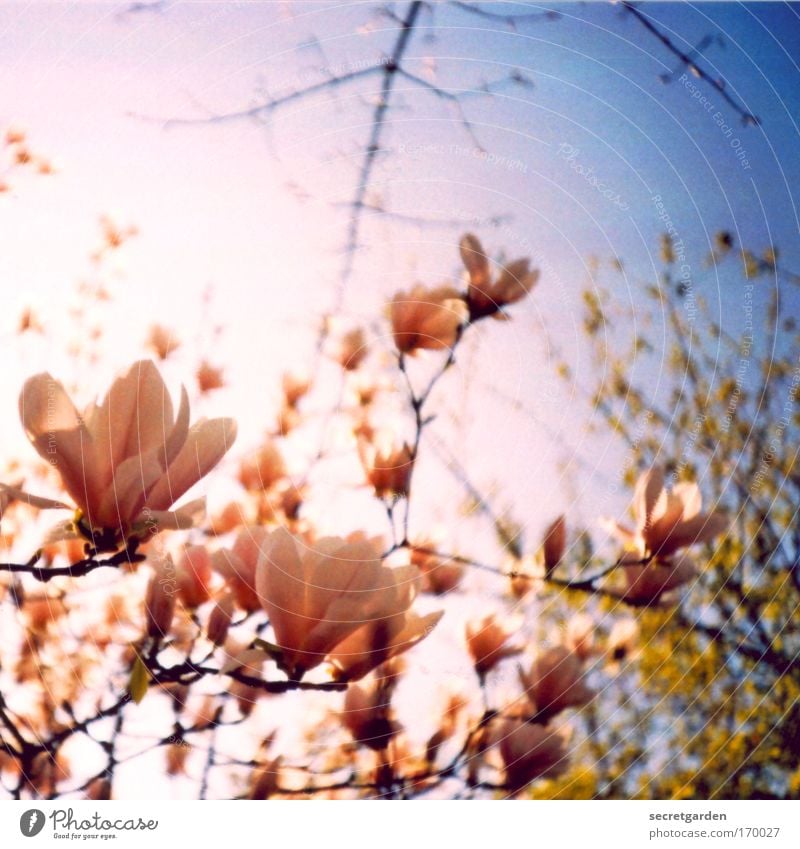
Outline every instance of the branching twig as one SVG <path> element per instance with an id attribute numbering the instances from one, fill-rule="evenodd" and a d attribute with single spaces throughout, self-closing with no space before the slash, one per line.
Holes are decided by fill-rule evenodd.
<path id="1" fill-rule="evenodd" d="M 115 568 L 125 564 L 131 564 L 141 562 L 146 559 L 145 555 L 137 552 L 139 541 L 135 539 L 126 547 L 109 558 L 97 560 L 92 557 L 87 558 L 66 566 L 58 567 L 36 565 L 41 558 L 43 552 L 37 551 L 30 560 L 23 564 L 5 563 L 0 563 L 0 572 L 4 571 L 14 574 L 28 574 L 37 580 L 45 583 L 56 577 L 82 577 L 99 568 L 110 567 Z"/>
<path id="2" fill-rule="evenodd" d="M 681 63 L 697 77 L 712 87 L 741 118 L 745 125 L 756 125 L 760 123 L 758 118 L 739 103 L 730 95 L 721 81 L 714 78 L 694 61 L 693 57 L 676 45 L 674 41 L 653 23 L 649 16 L 638 8 L 633 2 L 622 2 L 622 8 L 636 19 L 645 29 L 656 37 L 672 55 L 679 59 Z"/>

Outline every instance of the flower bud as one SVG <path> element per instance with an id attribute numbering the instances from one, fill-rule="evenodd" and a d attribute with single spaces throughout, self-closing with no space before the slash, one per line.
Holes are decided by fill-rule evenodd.
<path id="1" fill-rule="evenodd" d="M 565 549 L 566 541 L 566 528 L 565 519 L 562 514 L 554 522 L 549 525 L 544 534 L 543 543 L 545 570 L 547 576 L 550 576 L 560 563 Z"/>
<path id="2" fill-rule="evenodd" d="M 207 627 L 207 636 L 210 642 L 217 646 L 223 645 L 227 637 L 234 609 L 234 599 L 232 593 L 228 592 L 215 605 L 209 617 Z"/>
<path id="3" fill-rule="evenodd" d="M 350 371 L 356 370 L 364 360 L 368 353 L 364 332 L 361 328 L 357 328 L 348 332 L 342 337 L 339 350 L 336 359 L 343 369 Z"/>
<path id="4" fill-rule="evenodd" d="M 218 367 L 213 366 L 204 359 L 198 367 L 195 374 L 199 390 L 202 395 L 225 386 L 225 382 L 223 369 Z"/>
<path id="5" fill-rule="evenodd" d="M 300 400 L 308 393 L 311 387 L 311 378 L 306 374 L 294 372 L 288 372 L 283 375 L 282 382 L 282 388 L 286 404 L 290 409 L 295 409 Z"/>
<path id="6" fill-rule="evenodd" d="M 157 561 L 154 565 L 154 573 L 149 582 L 145 598 L 146 625 L 148 636 L 155 638 L 163 638 L 168 634 L 174 617 L 177 597 L 177 573 L 171 557 L 167 556 Z"/>
<path id="7" fill-rule="evenodd" d="M 110 780 L 103 778 L 95 778 L 89 785 L 86 790 L 86 798 L 95 801 L 109 801 L 112 797 L 112 786 Z"/>
<path id="8" fill-rule="evenodd" d="M 189 546 L 184 549 L 183 554 L 177 564 L 176 575 L 177 590 L 181 600 L 187 608 L 193 609 L 199 606 L 209 599 L 209 584 L 212 576 L 211 557 L 204 546 Z"/>
<path id="9" fill-rule="evenodd" d="M 503 659 L 521 653 L 522 647 L 507 644 L 510 634 L 503 624 L 497 621 L 493 615 L 489 615 L 482 620 L 477 622 L 468 623 L 466 627 L 466 638 L 468 650 L 473 662 L 475 670 L 481 681 Z"/>
<path id="10" fill-rule="evenodd" d="M 414 460 L 411 447 L 405 442 L 400 447 L 383 439 L 380 445 L 362 443 L 360 452 L 367 479 L 379 498 L 391 496 L 398 497 L 406 497 L 409 492 Z"/>
<path id="11" fill-rule="evenodd" d="M 253 781 L 249 796 L 250 800 L 265 800 L 270 798 L 280 791 L 280 777 L 281 757 L 280 756 L 269 761 L 256 769 L 253 775 Z"/>

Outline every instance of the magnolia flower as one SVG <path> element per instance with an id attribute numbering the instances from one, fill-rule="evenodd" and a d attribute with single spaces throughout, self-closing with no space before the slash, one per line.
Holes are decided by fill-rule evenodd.
<path id="1" fill-rule="evenodd" d="M 389 304 L 389 314 L 395 344 L 399 352 L 412 354 L 422 349 L 435 350 L 450 349 L 455 345 L 462 326 L 467 318 L 467 309 L 464 300 L 456 290 L 450 287 L 427 288 L 417 285 L 408 293 L 398 293 Z"/>
<path id="2" fill-rule="evenodd" d="M 264 539 L 256 572 L 256 589 L 262 604 L 269 616 L 277 644 L 281 650 L 281 663 L 291 677 L 298 677 L 322 663 L 329 654 L 339 671 L 339 677 L 354 680 L 422 639 L 438 620 L 438 614 L 422 619 L 407 612 L 415 595 L 417 571 L 413 566 L 391 568 L 383 565 L 376 541 L 357 539 L 351 541 L 329 537 L 308 544 L 281 527 Z"/>
<path id="3" fill-rule="evenodd" d="M 519 259 L 502 268 L 499 277 L 493 280 L 488 259 L 479 240 L 473 234 L 467 234 L 461 239 L 460 246 L 461 257 L 468 274 L 469 282 L 467 296 L 470 320 L 474 321 L 487 316 L 504 319 L 503 308 L 524 298 L 537 282 L 539 277 L 539 271 L 530 269 L 530 259 Z"/>
<path id="4" fill-rule="evenodd" d="M 466 635 L 467 647 L 477 674 L 482 682 L 488 672 L 504 659 L 519 654 L 523 651 L 521 646 L 507 644 L 511 634 L 493 615 L 488 615 L 482 621 L 467 623 L 466 628 Z"/>
<path id="5" fill-rule="evenodd" d="M 503 724 L 499 733 L 499 749 L 506 771 L 506 784 L 512 792 L 517 793 L 534 780 L 544 777 L 554 777 L 563 773 L 568 765 L 568 753 L 567 749 L 568 735 L 565 730 L 552 730 L 544 726 L 517 720 L 510 720 Z"/>
<path id="6" fill-rule="evenodd" d="M 306 488 L 287 481 L 275 494 L 274 503 L 276 508 L 282 511 L 284 516 L 290 520 L 294 520 L 298 518 L 299 512 L 307 496 Z"/>
<path id="7" fill-rule="evenodd" d="M 222 368 L 214 366 L 204 359 L 197 368 L 195 375 L 200 393 L 204 394 L 223 387 L 225 385 L 224 372 Z"/>
<path id="8" fill-rule="evenodd" d="M 384 686 L 380 680 L 365 686 L 354 684 L 349 686 L 345 697 L 343 710 L 340 716 L 342 724 L 349 732 L 356 742 L 376 751 L 385 750 L 391 741 L 403 728 L 394 720 L 390 703 L 392 688 Z"/>
<path id="9" fill-rule="evenodd" d="M 616 621 L 608 637 L 607 646 L 607 654 L 610 661 L 617 664 L 629 658 L 635 653 L 639 639 L 639 625 L 632 617 Z"/>
<path id="10" fill-rule="evenodd" d="M 393 496 L 398 497 L 406 497 L 409 492 L 414 460 L 411 447 L 405 442 L 400 447 L 387 440 L 380 440 L 376 443 L 362 440 L 359 446 L 359 452 L 368 482 L 374 489 L 376 495 L 380 498 Z"/>
<path id="11" fill-rule="evenodd" d="M 342 336 L 337 354 L 336 359 L 342 368 L 348 371 L 353 371 L 357 369 L 369 353 L 364 332 L 360 327 L 347 332 Z"/>
<path id="12" fill-rule="evenodd" d="M 16 331 L 20 334 L 30 331 L 39 333 L 43 333 L 44 328 L 34 310 L 30 307 L 25 307 L 19 318 Z"/>
<path id="13" fill-rule="evenodd" d="M 698 543 L 708 542 L 727 528 L 727 522 L 719 510 L 706 514 L 701 513 L 701 495 L 696 483 L 677 483 L 670 492 L 664 487 L 664 477 L 661 469 L 653 468 L 641 475 L 636 485 L 634 497 L 634 511 L 637 529 L 633 531 L 614 523 L 611 528 L 631 552 L 640 555 L 641 559 L 652 556 L 664 561 L 682 548 Z"/>
<path id="14" fill-rule="evenodd" d="M 92 403 L 80 414 L 61 384 L 45 372 L 26 380 L 19 401 L 21 419 L 27 435 L 37 452 L 58 470 L 66 490 L 80 510 L 78 529 L 96 545 L 110 551 L 131 535 L 149 535 L 165 527 L 190 527 L 196 504 L 169 514 L 171 505 L 219 463 L 236 438 L 236 423 L 231 419 L 201 420 L 190 428 L 188 395 L 183 388 L 177 416 L 162 378 L 151 360 L 136 362 L 115 380 L 101 404 Z"/>
<path id="15" fill-rule="evenodd" d="M 302 418 L 298 408 L 284 403 L 281 407 L 276 417 L 276 433 L 281 436 L 286 436 L 296 429 L 302 423 Z"/>
<path id="16" fill-rule="evenodd" d="M 636 519 L 636 530 L 632 531 L 616 523 L 611 524 L 610 529 L 625 545 L 627 550 L 620 561 L 624 574 L 625 586 L 617 595 L 632 604 L 647 605 L 659 603 L 662 595 L 678 588 L 693 579 L 698 571 L 687 554 L 673 559 L 679 550 L 693 544 L 710 541 L 727 527 L 727 522 L 719 510 L 706 514 L 701 513 L 701 497 L 697 484 L 679 483 L 670 491 L 666 490 L 662 471 L 656 467 L 642 474 L 637 483 L 634 498 L 634 512 Z"/>
<path id="17" fill-rule="evenodd" d="M 180 347 L 180 342 L 173 331 L 159 324 L 155 324 L 150 327 L 147 339 L 146 344 L 156 355 L 161 360 L 165 360 L 173 352 Z"/>
<path id="18" fill-rule="evenodd" d="M 245 460 L 241 463 L 239 474 L 239 481 L 245 489 L 251 492 L 255 492 L 267 490 L 278 481 L 285 477 L 286 469 L 282 455 L 273 441 L 268 440 L 261 446 L 253 457 Z"/>
<path id="19" fill-rule="evenodd" d="M 582 662 L 576 654 L 563 646 L 556 646 L 539 655 L 528 673 L 520 669 L 520 679 L 529 699 L 537 713 L 537 718 L 546 719 L 557 714 L 566 708 L 583 706 L 591 700 L 594 694 L 584 683 Z"/>
<path id="20" fill-rule="evenodd" d="M 311 379 L 309 375 L 303 372 L 286 372 L 282 377 L 282 389 L 286 405 L 293 410 L 302 398 L 308 393 L 311 387 Z"/>

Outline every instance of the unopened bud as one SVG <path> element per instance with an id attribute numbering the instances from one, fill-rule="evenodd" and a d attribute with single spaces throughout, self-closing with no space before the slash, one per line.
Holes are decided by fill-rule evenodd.
<path id="1" fill-rule="evenodd" d="M 148 636 L 155 638 L 163 638 L 168 634 L 174 617 L 177 595 L 176 569 L 171 558 L 168 556 L 155 563 L 154 573 L 149 582 L 145 599 L 146 624 Z"/>
<path id="2" fill-rule="evenodd" d="M 278 757 L 259 767 L 254 773 L 252 785 L 249 795 L 250 800 L 265 800 L 270 798 L 280 791 L 280 776 L 281 758 Z"/>
<path id="3" fill-rule="evenodd" d="M 215 605 L 209 617 L 207 627 L 207 636 L 210 642 L 217 646 L 223 645 L 227 637 L 234 610 L 234 599 L 232 593 L 226 593 Z"/>
<path id="4" fill-rule="evenodd" d="M 212 576 L 211 559 L 210 555 L 204 546 L 189 546 L 184 549 L 183 556 L 179 559 L 176 571 L 176 577 L 177 589 L 182 602 L 187 608 L 194 609 L 209 599 L 209 584 Z"/>
<path id="5" fill-rule="evenodd" d="M 566 543 L 566 528 L 565 519 L 562 514 L 546 529 L 543 541 L 545 570 L 547 576 L 551 575 L 553 571 L 557 568 L 563 556 Z"/>
<path id="6" fill-rule="evenodd" d="M 103 778 L 97 778 L 89 784 L 86 790 L 86 798 L 90 800 L 99 801 L 107 801 L 111 800 L 112 787 L 110 780 Z"/>

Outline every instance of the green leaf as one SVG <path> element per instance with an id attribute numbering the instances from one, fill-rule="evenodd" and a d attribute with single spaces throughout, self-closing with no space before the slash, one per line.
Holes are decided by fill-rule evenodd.
<path id="1" fill-rule="evenodd" d="M 278 660 L 282 658 L 283 653 L 281 647 L 260 638 L 255 638 L 252 643 L 252 647 L 261 649 L 267 653 L 271 658 Z"/>
<path id="2" fill-rule="evenodd" d="M 128 686 L 128 690 L 135 703 L 139 704 L 144 698 L 147 693 L 149 685 L 149 672 L 138 653 L 132 667 Z"/>

